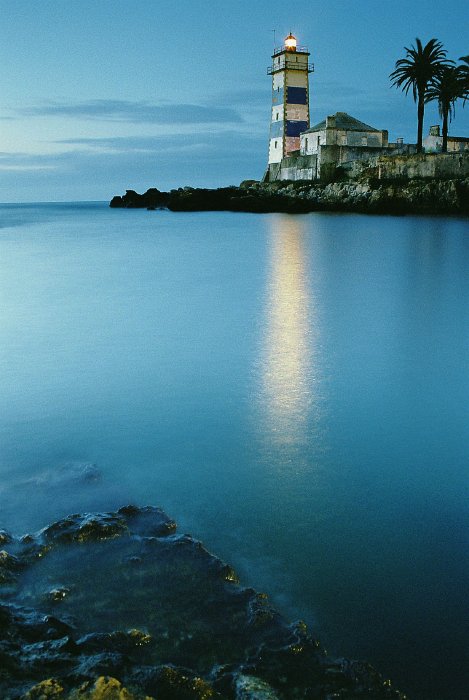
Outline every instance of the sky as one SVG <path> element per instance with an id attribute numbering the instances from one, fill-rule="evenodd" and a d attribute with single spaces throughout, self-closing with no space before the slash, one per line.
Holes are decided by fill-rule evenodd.
<path id="1" fill-rule="evenodd" d="M 453 60 L 469 53 L 469 3 L 465 0 L 451 0 L 435 7 L 427 0 L 399 0 L 376 4 L 375 0 L 330 0 L 323 2 L 297 0 L 290 4 L 277 0 L 180 0 L 176 2 L 152 0 L 0 0 L 0 202 L 106 200 L 131 188 L 141 192 L 153 186 L 163 190 L 186 185 L 215 187 L 263 177 L 267 161 L 271 99 L 271 78 L 267 74 L 274 38 L 278 45 L 291 30 L 308 47 L 315 70 L 310 76 L 311 124 L 337 111 L 344 111 L 378 129 L 388 129 L 390 141 L 402 136 L 406 142 L 416 142 L 416 107 L 411 97 L 390 86 L 389 73 L 417 36 L 425 43 L 434 36 L 442 42 Z M 469 136 L 469 104 L 458 104 L 450 130 L 451 135 Z M 436 103 L 426 108 L 424 134 L 439 121 Z"/>

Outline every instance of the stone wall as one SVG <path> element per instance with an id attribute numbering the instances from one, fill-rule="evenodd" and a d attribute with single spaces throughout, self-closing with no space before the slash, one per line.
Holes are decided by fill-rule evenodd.
<path id="1" fill-rule="evenodd" d="M 388 156 L 388 150 L 360 147 L 323 146 L 318 155 L 293 156 L 283 159 L 280 164 L 271 165 L 265 177 L 265 181 L 291 180 L 330 181 L 345 179 L 352 180 L 371 177 L 383 180 L 443 179 L 469 177 L 469 154 L 424 154 L 400 153 Z"/>
<path id="2" fill-rule="evenodd" d="M 469 153 L 465 154 L 437 154 L 429 153 L 427 154 L 417 154 L 410 156 L 381 157 L 377 159 L 378 174 L 378 178 L 390 180 L 397 179 L 434 178 L 446 179 L 451 178 L 463 178 L 469 176 Z"/>
<path id="3" fill-rule="evenodd" d="M 318 158 L 315 154 L 308 156 L 291 156 L 283 159 L 279 165 L 275 164 L 270 165 L 265 177 L 265 181 L 269 182 L 281 180 L 290 180 L 294 181 L 305 180 L 317 180 L 319 177 L 319 169 Z"/>

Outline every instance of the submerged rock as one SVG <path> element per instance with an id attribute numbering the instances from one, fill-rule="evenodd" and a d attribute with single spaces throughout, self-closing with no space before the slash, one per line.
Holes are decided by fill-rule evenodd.
<path id="1" fill-rule="evenodd" d="M 176 524 L 160 508 L 127 506 L 111 513 L 74 514 L 22 539 L 5 543 L 4 570 L 17 577 L 14 593 L 4 584 L 10 598 L 0 603 L 0 698 L 91 698 L 203 700 L 219 697 L 234 700 L 280 700 L 335 697 L 404 698 L 367 665 L 328 658 L 318 642 L 311 638 L 304 623 L 289 623 L 269 603 L 266 595 L 241 586 L 233 569 L 209 553 L 198 541 L 187 535 L 176 535 Z"/>
<path id="2" fill-rule="evenodd" d="M 16 482 L 11 486 L 16 490 L 38 489 L 46 492 L 57 489 L 58 490 L 64 487 L 83 486 L 92 485 L 100 482 L 102 477 L 101 472 L 95 464 L 88 462 L 68 462 L 43 471 L 33 477 Z"/>
<path id="3" fill-rule="evenodd" d="M 279 695 L 275 692 L 273 688 L 264 681 L 257 677 L 239 674 L 236 679 L 235 685 L 236 693 L 236 700 L 279 700 Z"/>
<path id="4" fill-rule="evenodd" d="M 13 538 L 6 530 L 0 530 L 0 545 L 3 545 L 12 542 Z"/>

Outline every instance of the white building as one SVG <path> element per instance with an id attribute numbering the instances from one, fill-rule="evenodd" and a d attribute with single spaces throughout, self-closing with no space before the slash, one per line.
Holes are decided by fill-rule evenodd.
<path id="1" fill-rule="evenodd" d="M 441 153 L 442 149 L 443 138 L 440 132 L 440 125 L 430 126 L 429 134 L 423 141 L 423 146 L 426 153 Z M 447 153 L 460 153 L 469 152 L 469 138 L 465 137 L 456 137 L 447 135 Z"/>
<path id="2" fill-rule="evenodd" d="M 337 112 L 311 128 L 304 131 L 300 137 L 300 155 L 317 155 L 323 146 L 337 146 L 357 148 L 388 148 L 388 132 L 384 130 L 379 130 L 366 124 L 343 112 Z"/>

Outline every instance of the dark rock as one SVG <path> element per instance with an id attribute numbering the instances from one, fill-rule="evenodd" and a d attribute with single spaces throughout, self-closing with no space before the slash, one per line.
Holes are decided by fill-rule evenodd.
<path id="1" fill-rule="evenodd" d="M 166 700 L 207 700 L 220 698 L 219 694 L 215 691 L 210 683 L 186 669 L 170 665 L 166 665 L 154 669 L 152 673 L 147 675 L 145 682 L 145 691 L 153 694 Z"/>
<path id="2" fill-rule="evenodd" d="M 354 180 L 316 183 L 305 181 L 262 183 L 254 181 L 243 181 L 240 186 L 210 189 L 183 187 L 166 193 L 151 189 L 142 195 L 130 190 L 122 197 L 114 197 L 110 206 L 128 207 L 167 208 L 173 211 L 239 211 L 257 213 L 275 212 L 292 213 L 302 213 L 316 211 L 347 211 L 376 214 L 419 214 L 469 215 L 469 177 L 450 180 L 434 179 L 391 181 L 379 180 L 375 177 L 366 177 L 359 180 Z"/>
<path id="3" fill-rule="evenodd" d="M 121 197 L 117 196 L 113 198 L 110 204 L 110 207 L 115 208 L 148 208 L 153 209 L 165 207 L 167 205 L 168 197 L 168 193 L 162 192 L 155 188 L 150 188 L 147 192 L 141 195 L 132 190 L 127 190 L 125 195 Z"/>
<path id="4" fill-rule="evenodd" d="M 176 522 L 168 517 L 161 508 L 150 506 L 140 508 L 130 505 L 121 508 L 117 511 L 118 515 L 125 517 L 129 529 L 132 533 L 147 537 L 155 536 L 160 537 L 174 533 L 177 527 Z"/>
<path id="5" fill-rule="evenodd" d="M 149 695 L 167 700 L 208 700 L 213 697 L 228 700 L 299 700 L 309 698 L 402 698 L 369 665 L 329 659 L 302 622 L 290 624 L 268 603 L 267 596 L 241 586 L 232 568 L 208 552 L 202 544 L 188 535 L 175 535 L 176 524 L 159 508 L 126 506 L 113 513 L 73 515 L 23 539 L 16 557 L 3 557 L 18 579 L 15 603 L 28 602 L 29 608 L 10 603 L 0 604 L 0 698 L 56 698 L 142 698 Z M 64 581 L 68 584 L 51 588 L 51 581 Z M 55 616 L 59 600 L 61 617 Z"/>
<path id="6" fill-rule="evenodd" d="M 83 543 L 108 539 L 120 536 L 128 531 L 126 519 L 111 513 L 99 514 L 72 515 L 47 527 L 41 531 L 40 535 L 47 541 L 58 543 L 78 542 Z"/>
<path id="7" fill-rule="evenodd" d="M 33 687 L 23 696 L 24 700 L 64 700 L 64 689 L 57 679 L 51 678 L 41 682 Z"/>
<path id="8" fill-rule="evenodd" d="M 233 684 L 235 692 L 235 700 L 280 700 L 280 697 L 274 689 L 267 683 L 263 680 L 254 676 L 242 674 L 236 674 L 233 680 Z"/>
<path id="9" fill-rule="evenodd" d="M 53 602 L 59 602 L 65 599 L 71 592 L 69 588 L 65 587 L 58 587 L 50 590 L 46 593 L 46 598 Z"/>
<path id="10" fill-rule="evenodd" d="M 13 537 L 5 530 L 0 529 L 0 545 L 2 546 L 6 544 L 10 543 L 13 541 Z"/>
<path id="11" fill-rule="evenodd" d="M 15 555 L 11 554 L 4 550 L 0 550 L 0 585 L 7 583 L 7 584 L 16 580 L 17 574 L 23 566 L 22 562 Z"/>
<path id="12" fill-rule="evenodd" d="M 260 181 L 254 180 L 244 180 L 239 184 L 240 189 L 245 189 L 252 188 L 258 185 Z"/>
<path id="13" fill-rule="evenodd" d="M 113 208 L 120 208 L 124 207 L 123 198 L 120 196 L 114 196 L 111 201 L 110 203 L 110 207 Z"/>
<path id="14" fill-rule="evenodd" d="M 93 633 L 86 635 L 77 641 L 78 648 L 83 651 L 87 652 L 92 651 L 111 650 L 121 652 L 128 652 L 135 648 L 150 644 L 152 640 L 151 635 L 140 630 L 134 629 L 126 632 L 120 631 L 115 631 L 108 633 Z"/>
<path id="15" fill-rule="evenodd" d="M 121 678 L 126 672 L 129 666 L 129 661 L 123 654 L 113 651 L 105 651 L 87 655 L 82 654 L 78 657 L 74 666 L 67 674 L 67 681 L 73 684 L 82 683 L 87 680 L 93 681 L 99 676 L 117 676 Z"/>
<path id="16" fill-rule="evenodd" d="M 77 700 L 153 700 L 132 688 L 132 693 L 116 679 L 107 677 L 99 677 L 92 688 L 86 693 L 85 687 L 81 688 L 81 694 Z M 76 700 L 72 696 L 69 700 Z"/>

